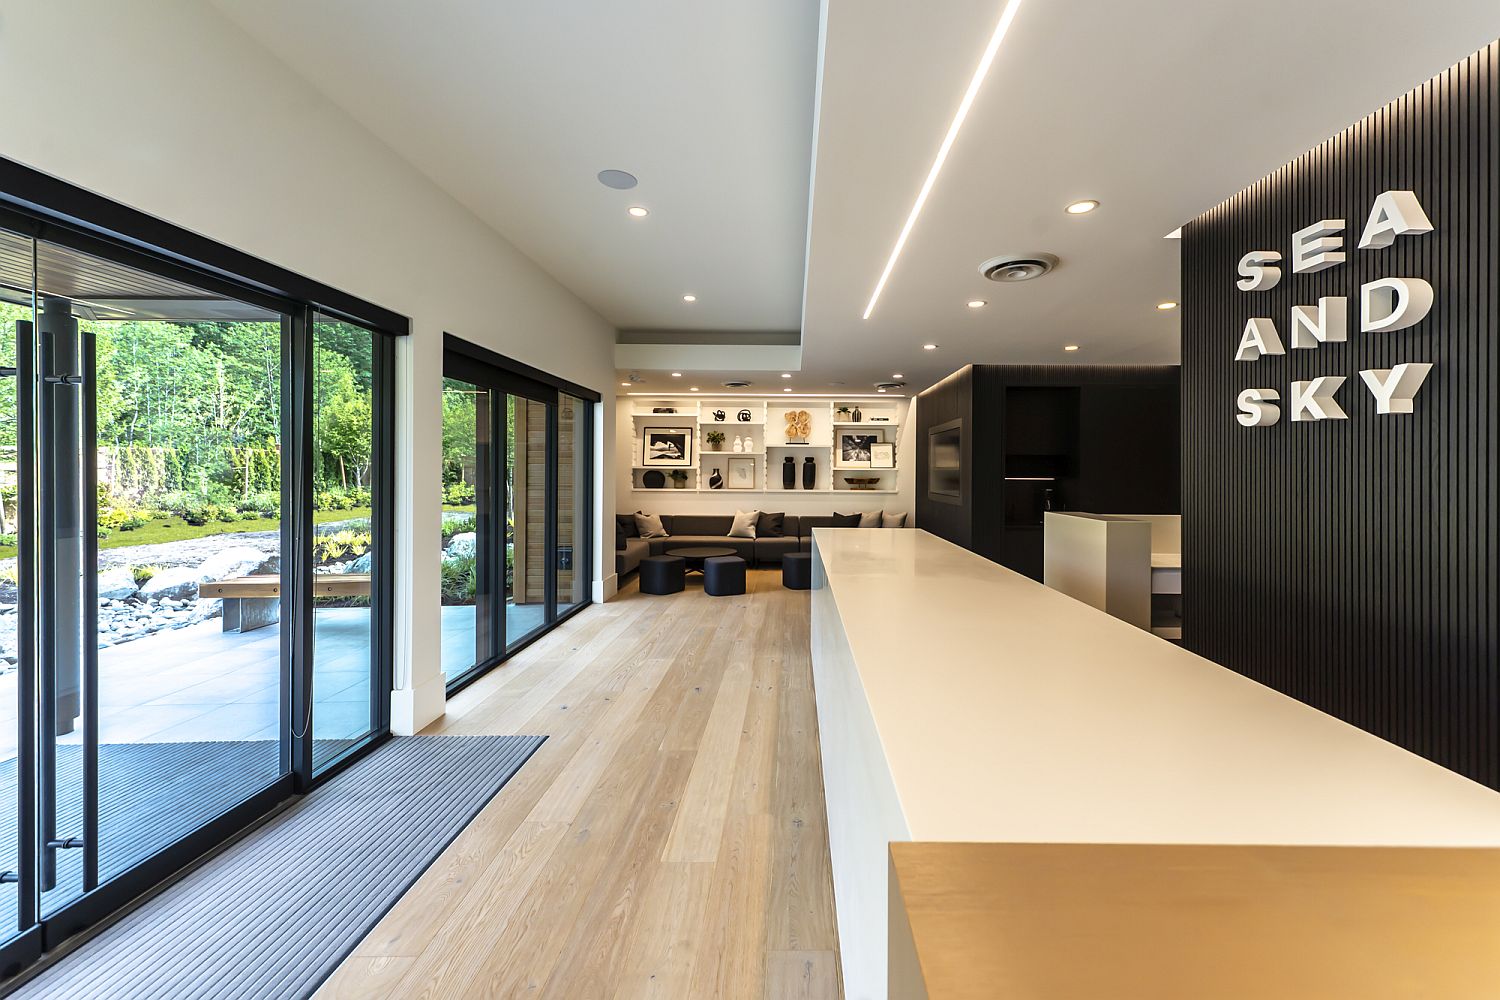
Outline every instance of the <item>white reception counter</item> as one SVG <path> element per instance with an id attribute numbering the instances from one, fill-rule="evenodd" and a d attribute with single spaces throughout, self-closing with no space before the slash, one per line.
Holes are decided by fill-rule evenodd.
<path id="1" fill-rule="evenodd" d="M 815 533 L 812 648 L 844 981 L 850 1000 L 886 997 L 888 845 L 890 841 L 1207 844 L 1500 846 L 1499 794 L 921 530 L 818 529 Z"/>

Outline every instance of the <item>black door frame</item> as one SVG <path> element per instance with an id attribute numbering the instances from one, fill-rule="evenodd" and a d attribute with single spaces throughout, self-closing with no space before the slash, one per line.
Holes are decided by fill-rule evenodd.
<path id="1" fill-rule="evenodd" d="M 476 640 L 476 662 L 456 678 L 448 679 L 447 690 L 449 697 L 492 670 L 592 603 L 593 561 L 591 552 L 593 509 L 592 448 L 592 410 L 602 400 L 599 393 L 516 361 L 450 334 L 444 333 L 443 375 L 490 391 L 490 469 L 487 473 L 476 470 L 476 476 L 501 504 L 499 515 L 479 510 L 480 487 L 476 486 L 476 524 L 478 545 L 484 548 L 488 567 L 480 581 L 491 585 L 489 607 L 476 609 L 496 642 L 487 656 L 477 655 L 482 648 Z M 505 396 L 546 404 L 544 522 L 544 624 L 512 644 L 507 641 L 504 616 L 504 503 L 507 487 L 504 476 L 503 448 L 507 429 Z M 584 598 L 559 615 L 557 606 L 559 413 L 560 395 L 576 397 L 584 411 L 574 430 L 586 447 L 584 483 L 575 485 L 589 501 L 580 546 L 575 547 L 573 574 L 585 573 Z M 521 461 L 524 442 L 517 441 L 517 462 Z M 487 527 L 487 521 L 499 520 L 499 530 Z M 523 544 L 519 525 L 516 544 Z"/>
<path id="2" fill-rule="evenodd" d="M 87 887 L 84 893 L 44 919 L 39 914 L 39 823 L 35 790 L 37 617 L 35 568 L 38 556 L 34 538 L 18 531 L 21 600 L 18 606 L 18 784 L 17 853 L 18 931 L 0 947 L 0 977 L 15 972 L 78 931 L 106 917 L 197 858 L 219 846 L 295 794 L 320 785 L 388 738 L 393 654 L 392 611 L 394 538 L 395 338 L 411 332 L 407 317 L 0 157 L 0 229 L 159 275 L 283 314 L 283 453 L 299 474 L 283 475 L 282 552 L 293 554 L 283 595 L 281 740 L 283 765 L 280 776 L 230 809 L 103 884 Z M 372 331 L 373 448 L 372 523 L 375 533 L 372 572 L 372 703 L 370 736 L 313 774 L 311 728 L 292 740 L 294 712 L 310 707 L 312 676 L 312 518 L 310 360 L 314 312 Z M 18 458 L 23 444 L 35 455 L 33 392 L 36 379 L 29 351 L 17 359 Z M 18 520 L 35 529 L 38 515 L 36 470 L 18 459 Z M 33 323 L 23 323 L 25 337 L 35 337 Z M 97 863 L 97 842 L 84 851 Z"/>

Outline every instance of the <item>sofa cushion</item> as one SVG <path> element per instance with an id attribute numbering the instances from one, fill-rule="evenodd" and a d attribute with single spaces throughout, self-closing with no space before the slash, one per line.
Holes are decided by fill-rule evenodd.
<path id="1" fill-rule="evenodd" d="M 664 526 L 661 516 L 639 512 L 634 515 L 640 537 L 652 539 L 668 537 L 669 530 Z"/>
<path id="2" fill-rule="evenodd" d="M 833 518 L 825 515 L 803 515 L 799 517 L 798 536 L 810 539 L 814 528 L 819 527 L 828 527 L 833 526 Z"/>
<path id="3" fill-rule="evenodd" d="M 873 511 L 861 512 L 859 527 L 864 528 L 876 528 L 881 527 L 883 510 L 875 510 Z"/>
<path id="4" fill-rule="evenodd" d="M 881 527 L 888 528 L 900 528 L 904 527 L 908 514 L 905 512 L 895 513 L 885 512 L 882 517 Z"/>
<path id="5" fill-rule="evenodd" d="M 622 527 L 617 520 L 616 529 L 616 537 L 615 542 L 616 550 L 624 550 L 626 543 L 626 536 Z"/>
<path id="6" fill-rule="evenodd" d="M 760 566 L 777 565 L 785 554 L 797 552 L 799 547 L 799 540 L 795 537 L 771 537 L 769 538 L 757 538 L 754 545 L 755 563 Z"/>
<path id="7" fill-rule="evenodd" d="M 784 521 L 785 515 L 781 513 L 760 512 L 758 519 L 755 533 L 757 538 L 764 538 L 781 537 L 784 533 Z"/>
<path id="8" fill-rule="evenodd" d="M 616 514 L 617 526 L 622 530 L 626 538 L 630 538 L 639 537 L 639 531 L 635 521 L 634 513 Z"/>
<path id="9" fill-rule="evenodd" d="M 675 514 L 670 516 L 670 522 L 666 526 L 673 535 L 690 535 L 727 537 L 733 522 L 732 515 Z"/>
<path id="10" fill-rule="evenodd" d="M 650 554 L 650 544 L 648 540 L 637 537 L 626 539 L 624 548 L 617 552 L 616 567 L 617 574 L 623 575 L 639 568 L 640 560 Z"/>
<path id="11" fill-rule="evenodd" d="M 850 514 L 842 514 L 835 512 L 831 520 L 830 527 L 859 527 L 862 519 L 862 515 L 858 513 Z"/>
<path id="12" fill-rule="evenodd" d="M 753 510 L 751 511 L 736 511 L 728 536 L 735 538 L 745 538 L 753 540 L 757 537 L 757 524 L 759 513 Z"/>

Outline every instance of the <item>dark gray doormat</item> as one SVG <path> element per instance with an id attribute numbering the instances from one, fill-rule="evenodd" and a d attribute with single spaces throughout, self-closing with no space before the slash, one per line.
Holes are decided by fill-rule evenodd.
<path id="1" fill-rule="evenodd" d="M 541 744 L 545 736 L 413 736 L 394 739 L 176 883 L 21 987 L 14 995 L 23 998 L 292 998 L 309 996 Z"/>

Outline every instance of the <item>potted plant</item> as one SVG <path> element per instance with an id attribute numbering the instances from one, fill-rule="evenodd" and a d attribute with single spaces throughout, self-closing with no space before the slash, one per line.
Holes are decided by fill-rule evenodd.
<path id="1" fill-rule="evenodd" d="M 848 421 L 850 418 L 850 408 L 847 406 L 840 406 L 836 408 L 837 419 L 842 422 Z"/>
<path id="2" fill-rule="evenodd" d="M 679 489 L 685 488 L 688 477 L 687 471 L 682 469 L 675 469 L 670 474 L 674 484 L 674 488 Z"/>
<path id="3" fill-rule="evenodd" d="M 716 452 L 721 450 L 721 447 L 725 439 L 724 433 L 716 430 L 711 430 L 705 433 L 705 439 L 711 450 Z"/>

